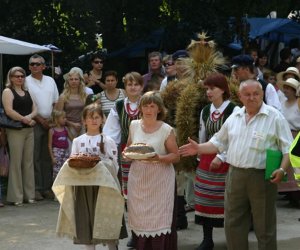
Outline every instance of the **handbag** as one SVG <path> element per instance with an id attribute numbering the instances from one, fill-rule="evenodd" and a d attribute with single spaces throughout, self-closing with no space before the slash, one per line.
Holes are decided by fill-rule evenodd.
<path id="1" fill-rule="evenodd" d="M 23 128 L 22 122 L 13 120 L 6 115 L 3 111 L 1 112 L 0 110 L 0 127 L 7 128 L 15 129 L 19 129 Z"/>
<path id="2" fill-rule="evenodd" d="M 7 148 L 6 146 L 2 146 L 1 148 L 0 146 L 0 176 L 5 177 L 9 176 L 8 175 L 9 169 L 9 157 L 8 153 Z"/>

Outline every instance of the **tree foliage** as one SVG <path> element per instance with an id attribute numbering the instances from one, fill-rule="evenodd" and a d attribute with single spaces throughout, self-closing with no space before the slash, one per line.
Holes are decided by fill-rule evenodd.
<path id="1" fill-rule="evenodd" d="M 76 58 L 81 55 L 97 48 L 97 44 L 95 40 L 95 34 L 102 34 L 103 44 L 110 52 L 123 48 L 135 41 L 147 38 L 150 32 L 163 27 L 165 31 L 162 43 L 158 49 L 170 53 L 177 49 L 184 49 L 197 32 L 205 31 L 220 45 L 227 44 L 231 37 L 228 31 L 228 17 L 235 17 L 238 23 L 243 16 L 266 16 L 271 10 L 277 10 L 278 17 L 286 17 L 293 8 L 299 7 L 298 1 L 292 0 L 281 1 L 277 0 L 172 0 L 153 0 L 149 1 L 133 0 L 97 0 L 47 0 L 41 1 L 31 0 L 29 5 L 27 1 L 11 0 L 0 0 L 0 31 L 1 35 L 36 43 L 41 44 L 53 44 L 62 49 L 63 53 L 59 56 L 62 64 L 67 65 Z"/>

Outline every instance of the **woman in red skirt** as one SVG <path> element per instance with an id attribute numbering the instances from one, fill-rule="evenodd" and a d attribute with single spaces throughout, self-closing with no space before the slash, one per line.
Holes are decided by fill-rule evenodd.
<path id="1" fill-rule="evenodd" d="M 201 155 L 200 161 L 196 171 L 195 190 L 195 223 L 203 226 L 203 232 L 204 238 L 201 244 L 195 250 L 211 250 L 214 246 L 212 235 L 213 227 L 223 227 L 224 221 L 224 202 L 225 178 L 228 170 L 228 166 L 225 153 L 215 155 Z M 206 88 L 207 97 L 212 102 L 201 110 L 200 121 L 199 142 L 203 143 L 209 140 L 221 127 L 225 121 L 235 109 L 237 109 L 236 105 L 228 100 L 230 93 L 227 80 L 223 74 L 215 73 L 206 78 L 204 85 Z"/>

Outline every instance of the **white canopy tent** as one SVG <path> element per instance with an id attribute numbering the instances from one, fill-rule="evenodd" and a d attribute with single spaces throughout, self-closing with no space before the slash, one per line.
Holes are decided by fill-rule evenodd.
<path id="1" fill-rule="evenodd" d="M 2 58 L 2 54 L 21 55 L 25 55 L 37 53 L 47 51 L 51 51 L 51 49 L 44 46 L 39 45 L 22 41 L 2 36 L 0 36 L 0 93 L 2 92 L 3 80 L 3 75 Z"/>
<path id="2" fill-rule="evenodd" d="M 36 53 L 46 51 L 51 51 L 51 49 L 44 46 L 42 46 L 35 44 L 22 41 L 2 36 L 0 36 L 0 53 L 3 54 L 22 55 L 24 55 Z"/>

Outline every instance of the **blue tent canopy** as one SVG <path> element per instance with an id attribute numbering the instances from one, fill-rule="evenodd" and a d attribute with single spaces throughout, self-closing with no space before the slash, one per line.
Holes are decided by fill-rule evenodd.
<path id="1" fill-rule="evenodd" d="M 271 18 L 247 18 L 247 22 L 249 23 L 250 27 L 249 37 L 252 39 L 258 38 L 262 38 L 268 40 L 278 42 L 283 42 L 288 44 L 290 40 L 297 38 L 300 39 L 300 24 L 297 22 L 290 19 L 276 18 L 275 19 Z"/>
<path id="2" fill-rule="evenodd" d="M 160 47 L 160 44 L 164 33 L 164 29 L 160 27 L 160 29 L 153 31 L 149 36 L 144 39 L 135 42 L 126 47 L 121 49 L 117 51 L 114 51 L 108 54 L 108 57 L 126 57 L 131 58 L 129 57 L 145 56 L 145 50 L 150 49 L 156 49 Z"/>

